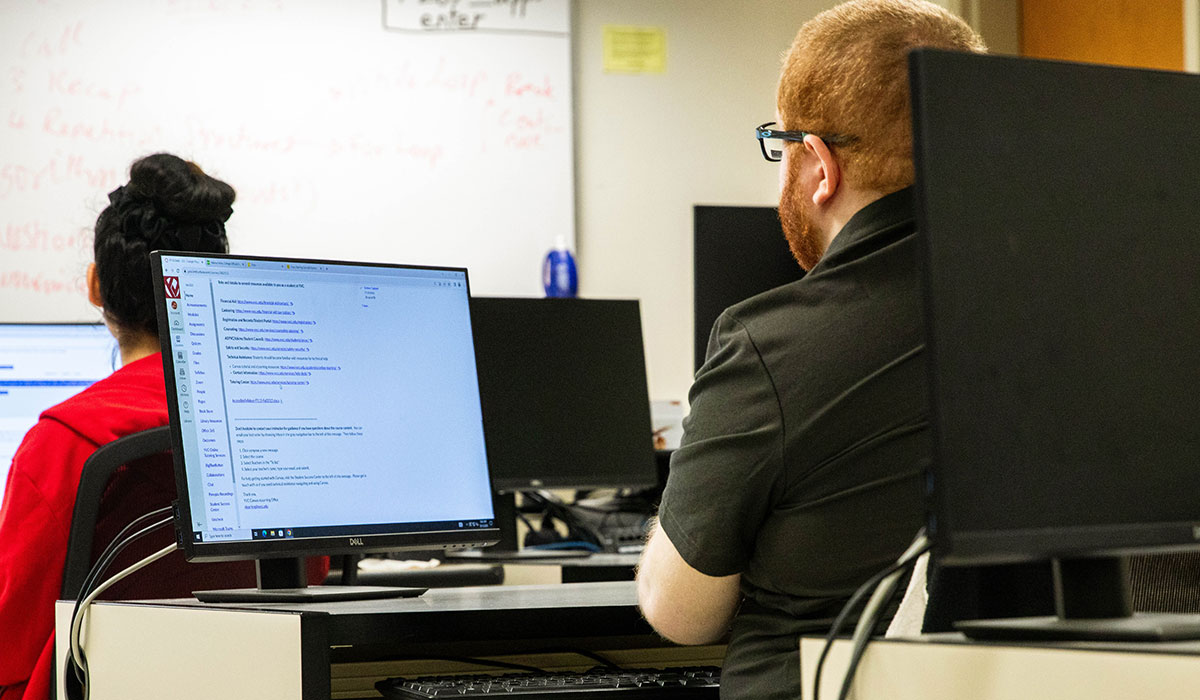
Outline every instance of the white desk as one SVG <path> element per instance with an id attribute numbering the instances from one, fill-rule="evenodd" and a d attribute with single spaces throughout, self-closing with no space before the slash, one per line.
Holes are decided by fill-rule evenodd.
<path id="1" fill-rule="evenodd" d="M 432 589 L 419 598 L 312 604 L 203 604 L 193 600 L 94 604 L 85 630 L 93 700 L 321 700 L 371 697 L 374 681 L 388 676 L 478 671 L 480 667 L 437 660 L 449 656 L 482 657 L 523 662 L 543 668 L 584 669 L 596 663 L 565 650 L 588 649 L 622 665 L 655 667 L 692 664 L 721 665 L 723 647 L 677 647 L 656 636 L 637 610 L 634 582 L 622 582 Z M 66 658 L 71 603 L 57 604 L 58 658 Z"/>
<path id="2" fill-rule="evenodd" d="M 862 700 L 1194 700 L 1200 697 L 1200 642 L 1180 642 L 1156 644 L 1013 644 L 968 642 L 958 635 L 927 635 L 919 638 L 874 640 L 867 649 L 856 674 L 851 697 Z M 851 643 L 840 640 L 834 645 L 822 671 L 821 700 L 835 700 L 849 658 Z M 816 638 L 803 638 L 800 651 L 804 696 L 810 698 L 815 667 L 825 640 Z"/>

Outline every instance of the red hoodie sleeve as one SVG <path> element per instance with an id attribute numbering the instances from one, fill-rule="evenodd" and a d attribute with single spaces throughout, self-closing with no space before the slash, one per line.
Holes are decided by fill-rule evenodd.
<path id="1" fill-rule="evenodd" d="M 0 654 L 0 686 L 18 686 L 29 681 L 23 700 L 41 700 L 48 695 L 49 670 L 53 651 L 53 608 L 60 591 L 71 518 L 82 464 L 97 446 L 55 420 L 42 419 L 27 435 L 14 456 L 0 512 L 0 636 L 4 641 L 4 653 Z M 4 695 L 6 700 L 15 692 L 15 688 Z"/>

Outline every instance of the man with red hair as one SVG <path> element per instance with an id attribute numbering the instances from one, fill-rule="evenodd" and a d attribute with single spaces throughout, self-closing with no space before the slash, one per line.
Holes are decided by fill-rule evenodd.
<path id="1" fill-rule="evenodd" d="M 802 26 L 785 59 L 777 96 L 778 123 L 757 129 L 764 156 L 781 164 L 780 218 L 791 249 L 807 276 L 730 308 L 715 322 L 704 366 L 696 373 L 682 445 L 673 457 L 657 523 L 650 533 L 638 572 L 638 600 L 648 621 L 665 637 L 681 643 L 710 643 L 730 635 L 722 676 L 722 698 L 798 698 L 801 694 L 797 643 L 801 633 L 823 633 L 855 587 L 897 559 L 923 522 L 923 475 L 930 458 L 927 397 L 911 189 L 914 176 L 906 54 L 917 46 L 983 52 L 983 41 L 966 24 L 937 5 L 919 0 L 854 0 L 822 13 Z"/>

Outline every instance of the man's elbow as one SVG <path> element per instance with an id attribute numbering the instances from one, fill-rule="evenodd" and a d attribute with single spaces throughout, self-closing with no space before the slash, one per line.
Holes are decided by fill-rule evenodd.
<path id="1" fill-rule="evenodd" d="M 639 606 L 644 617 L 657 633 L 674 643 L 686 645 L 708 644 L 718 641 L 726 632 L 730 620 L 724 616 L 708 616 L 699 614 L 679 597 L 671 595 L 655 584 L 654 577 L 643 572 L 639 572 L 637 584 Z"/>

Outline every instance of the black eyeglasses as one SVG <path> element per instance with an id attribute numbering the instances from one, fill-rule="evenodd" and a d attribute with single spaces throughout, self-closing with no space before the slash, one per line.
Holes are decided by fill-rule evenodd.
<path id="1" fill-rule="evenodd" d="M 806 136 L 813 134 L 829 145 L 844 145 L 852 141 L 852 137 L 837 135 L 825 136 L 811 132 L 799 131 L 788 131 L 770 128 L 777 122 L 769 122 L 756 127 L 756 135 L 765 160 L 772 162 L 778 162 L 782 160 L 784 145 L 785 141 L 802 142 Z"/>

